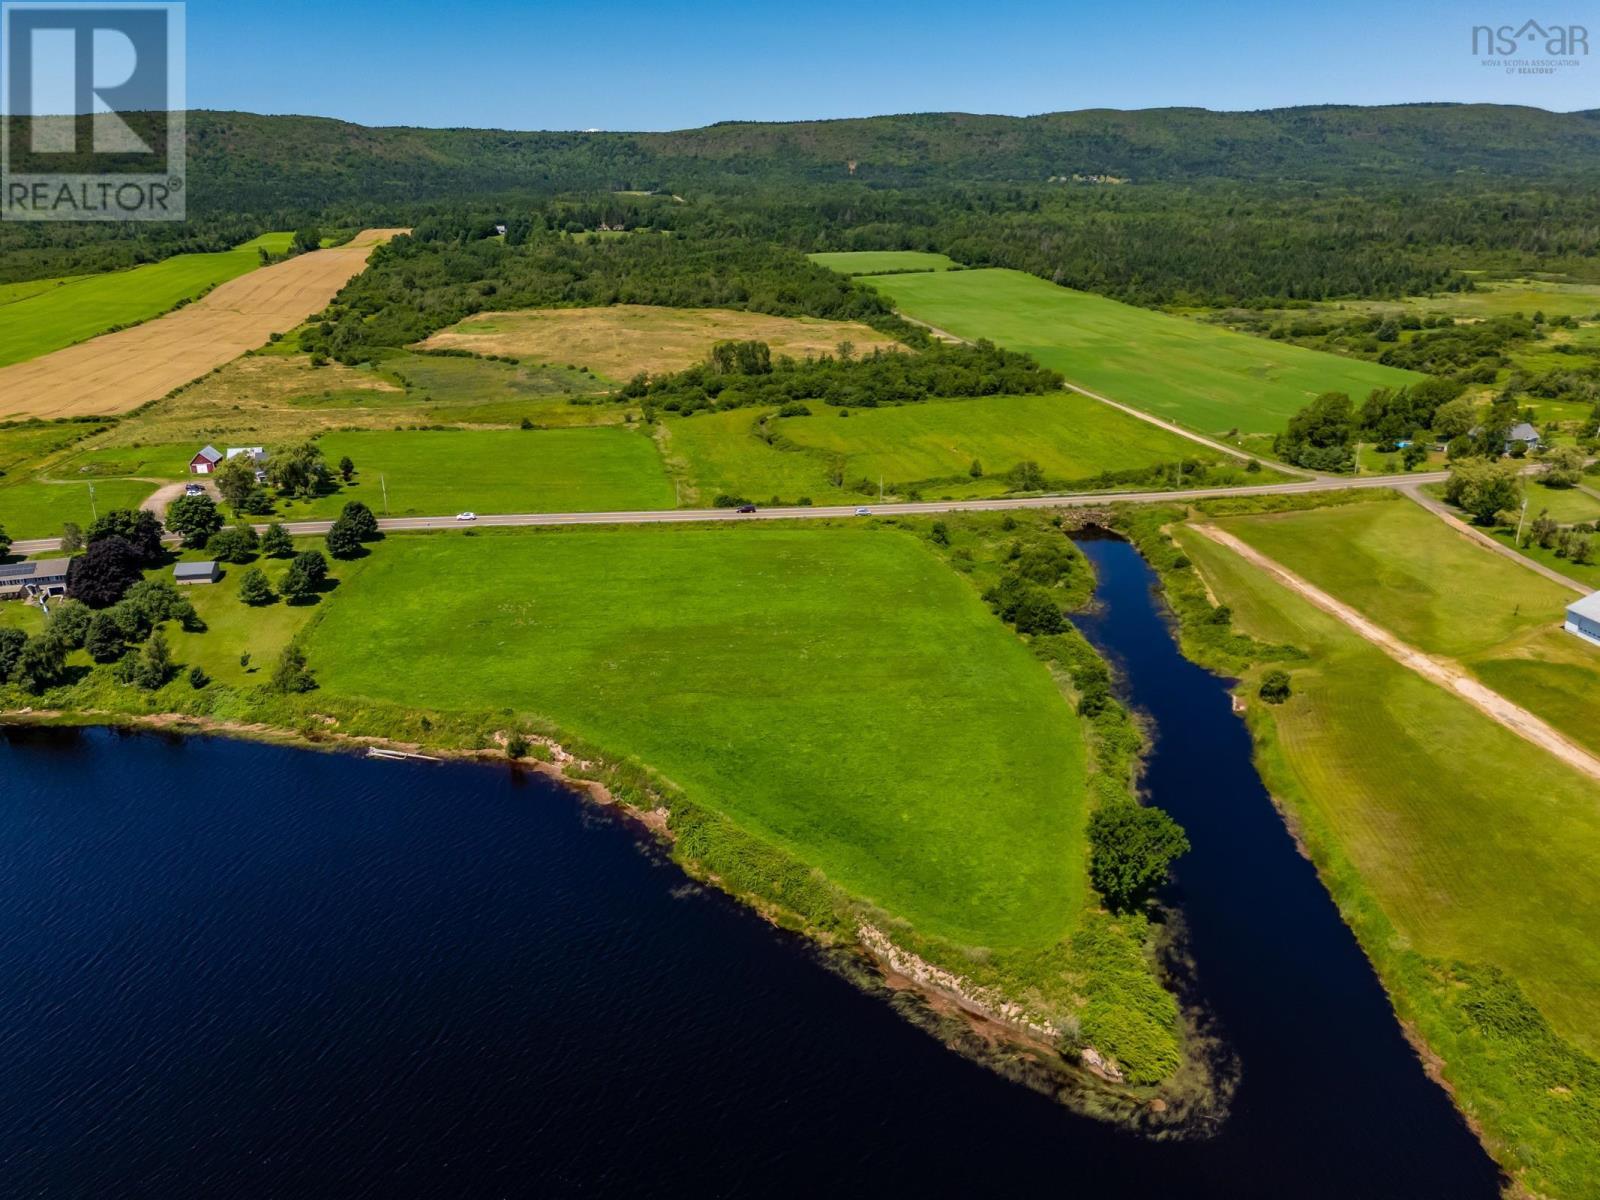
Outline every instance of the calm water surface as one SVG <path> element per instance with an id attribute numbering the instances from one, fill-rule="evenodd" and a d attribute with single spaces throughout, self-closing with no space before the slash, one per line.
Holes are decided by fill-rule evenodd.
<path id="1" fill-rule="evenodd" d="M 959 1058 L 821 965 L 803 945 L 684 880 L 619 822 L 544 782 L 489 767 L 397 765 L 234 742 L 87 731 L 0 731 L 0 1195 L 58 1197 L 493 1197 L 640 1192 L 712 1195 L 874 1191 L 1120 1197 L 1495 1197 L 1496 1172 L 1404 1043 L 1368 966 L 1265 799 L 1221 684 L 1179 659 L 1148 595 L 1149 574 L 1126 545 L 1091 541 L 1107 609 L 1084 627 L 1125 668 L 1133 697 L 1162 728 L 1148 774 L 1153 796 L 1186 823 L 1195 844 L 1178 880 L 1204 993 L 1243 1063 L 1234 1117 L 1207 1143 L 1152 1144 L 1072 1114 Z"/>

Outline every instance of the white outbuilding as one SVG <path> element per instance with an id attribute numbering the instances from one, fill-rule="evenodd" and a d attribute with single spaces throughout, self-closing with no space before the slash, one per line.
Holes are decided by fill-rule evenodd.
<path id="1" fill-rule="evenodd" d="M 1567 606 L 1564 629 L 1595 644 L 1600 646 L 1600 592 L 1596 592 Z"/>

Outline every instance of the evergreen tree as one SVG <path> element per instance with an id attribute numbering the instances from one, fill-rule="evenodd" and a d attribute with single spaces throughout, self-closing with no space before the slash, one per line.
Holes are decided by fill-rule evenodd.
<path id="1" fill-rule="evenodd" d="M 307 599 L 316 594 L 327 577 L 329 564 L 319 551 L 306 551 L 299 554 L 292 560 L 281 585 L 282 594 L 293 603 Z"/>
<path id="2" fill-rule="evenodd" d="M 260 542 L 260 552 L 269 557 L 287 557 L 294 553 L 292 538 L 280 522 L 273 522 L 268 527 Z"/>
<path id="3" fill-rule="evenodd" d="M 241 578 L 239 588 L 239 599 L 246 605 L 259 606 L 271 603 L 276 597 L 265 574 L 260 568 L 252 567 L 246 570 Z"/>
<path id="4" fill-rule="evenodd" d="M 155 630 L 143 645 L 132 667 L 132 681 L 141 689 L 152 691 L 164 686 L 172 672 L 170 648 L 161 630 Z"/>

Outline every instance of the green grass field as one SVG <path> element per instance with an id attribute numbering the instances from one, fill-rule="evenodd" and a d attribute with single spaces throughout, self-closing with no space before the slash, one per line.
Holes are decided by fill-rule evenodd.
<path id="1" fill-rule="evenodd" d="M 0 486 L 0 524 L 12 538 L 33 538 L 59 535 L 64 522 L 74 522 L 86 529 L 96 513 L 104 513 L 113 508 L 137 508 L 157 487 L 156 483 L 127 479 L 94 479 L 92 497 L 90 481 L 48 482 L 26 479 Z"/>
<path id="2" fill-rule="evenodd" d="M 1023 272 L 987 269 L 929 274 L 887 275 L 870 281 L 904 313 L 966 339 L 987 338 L 1010 349 L 1026 351 L 1079 386 L 1209 434 L 1271 434 L 1283 431 L 1290 416 L 1318 393 L 1344 391 L 1358 401 L 1374 388 L 1406 386 L 1422 376 L 1238 333 L 1198 321 L 1133 307 L 1100 296 L 1059 287 Z"/>
<path id="3" fill-rule="evenodd" d="M 184 300 L 194 298 L 211 287 L 259 267 L 259 247 L 274 253 L 285 253 L 293 237 L 290 233 L 269 233 L 224 252 L 176 255 L 160 262 L 116 272 L 79 277 L 4 305 L 4 320 L 0 322 L 0 366 L 27 360 L 96 336 L 114 328 L 134 324 L 162 314 Z"/>
<path id="4" fill-rule="evenodd" d="M 821 252 L 808 255 L 809 260 L 817 264 L 845 275 L 866 275 L 899 272 L 946 271 L 959 265 L 943 254 L 917 251 L 860 251 L 856 252 Z"/>
<path id="5" fill-rule="evenodd" d="M 1279 515 L 1229 518 L 1218 524 L 1296 573 L 1356 608 L 1418 649 L 1458 660 L 1483 682 L 1594 750 L 1600 749 L 1600 650 L 1558 628 L 1576 594 L 1474 543 L 1416 504 L 1395 499 Z"/>
<path id="6" fill-rule="evenodd" d="M 1524 1182 L 1534 1194 L 1585 1196 L 1600 1167 L 1596 1054 L 1600 1046 L 1600 815 L 1593 785 L 1437 686 L 1427 682 L 1220 547 L 1180 528 L 1177 537 L 1242 630 L 1272 642 L 1289 642 L 1311 651 L 1311 664 L 1292 669 L 1294 698 L 1276 709 L 1251 703 L 1262 775 L 1289 813 L 1323 877 L 1383 978 L 1400 1015 L 1428 1039 L 1461 1106 L 1484 1128 L 1503 1159 L 1533 1172 Z M 1517 1007 L 1513 991 L 1494 983 L 1490 970 L 1504 971 L 1566 1044 L 1542 1032 L 1538 1016 Z"/>
<path id="7" fill-rule="evenodd" d="M 54 277 L 11 283 L 0 284 L 0 307 L 52 291 L 57 288 L 87 277 L 75 274 L 75 276 Z"/>
<path id="8" fill-rule="evenodd" d="M 1593 522 L 1600 518 L 1600 499 L 1577 488 L 1552 488 L 1533 481 L 1525 487 L 1525 496 L 1528 502 L 1528 513 L 1531 519 L 1546 511 L 1556 521 L 1565 524 Z"/>
<path id="9" fill-rule="evenodd" d="M 924 932 L 973 945 L 1045 947 L 1061 939 L 1083 903 L 1084 746 L 1078 724 L 1047 671 L 984 607 L 974 589 L 906 534 L 890 529 L 731 528 L 572 530 L 468 538 L 443 534 L 390 540 L 330 600 L 310 635 L 309 654 L 328 692 L 449 712 L 496 710 L 540 715 L 598 745 L 639 757 L 700 801 L 814 864 L 844 888 L 911 920 Z"/>
<path id="10" fill-rule="evenodd" d="M 1000 495 L 1009 488 L 1005 473 L 1023 461 L 1035 461 L 1053 483 L 1080 483 L 1107 471 L 1137 470 L 1192 457 L 1221 458 L 1202 447 L 1076 393 L 937 401 L 887 408 L 840 410 L 813 403 L 811 416 L 771 420 L 776 446 L 755 435 L 762 411 L 747 408 L 671 421 L 665 426 L 668 458 L 704 504 L 719 492 L 764 500 L 773 497 L 840 503 L 861 494 L 851 488 L 862 478 L 899 495 L 913 487 L 929 498 Z M 985 474 L 976 480 L 968 474 L 975 459 Z"/>
<path id="11" fill-rule="evenodd" d="M 380 475 L 387 487 L 389 515 L 446 515 L 465 509 L 484 512 L 587 511 L 674 507 L 674 493 L 653 442 L 643 432 L 621 426 L 583 429 L 358 432 L 329 434 L 318 442 L 331 465 L 348 454 L 360 471 L 353 484 L 310 502 L 279 502 L 282 513 L 297 518 L 333 515 L 350 499 L 360 499 L 382 516 L 385 510 Z"/>
<path id="12" fill-rule="evenodd" d="M 1195 444 L 1074 392 L 938 402 L 856 411 L 843 421 L 819 405 L 814 416 L 776 421 L 778 432 L 803 447 L 846 459 L 846 475 L 911 482 L 952 476 L 965 477 L 974 458 L 995 477 L 1026 460 L 1036 461 L 1051 479 L 1082 480 L 1103 472 L 1136 469 L 1193 456 L 1218 457 Z"/>

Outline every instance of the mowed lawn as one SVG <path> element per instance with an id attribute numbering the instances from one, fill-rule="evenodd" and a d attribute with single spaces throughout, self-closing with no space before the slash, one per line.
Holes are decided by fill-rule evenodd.
<path id="1" fill-rule="evenodd" d="M 822 252 L 809 254 L 808 258 L 814 263 L 843 274 L 854 275 L 915 271 L 945 271 L 959 266 L 955 261 L 940 253 L 913 251 L 858 251 L 854 252 Z"/>
<path id="2" fill-rule="evenodd" d="M 907 534 L 890 528 L 733 527 L 572 529 L 390 538 L 328 602 L 307 651 L 325 689 L 333 694 L 457 713 L 499 709 L 545 718 L 616 755 L 636 756 L 702 803 L 815 865 L 845 889 L 913 922 L 924 933 L 991 947 L 1045 947 L 1067 932 L 1084 898 L 1084 747 L 1079 725 L 1043 665 L 987 611 L 974 590 Z"/>
<path id="3" fill-rule="evenodd" d="M 1393 499 L 1290 514 L 1229 518 L 1218 524 L 1421 650 L 1455 659 L 1490 686 L 1597 752 L 1600 744 L 1600 649 L 1562 631 L 1565 608 L 1577 594 L 1472 542 L 1414 503 Z"/>
<path id="4" fill-rule="evenodd" d="M 1479 1023 L 1462 1011 L 1462 997 L 1479 998 L 1454 980 L 1457 962 L 1507 972 L 1565 1042 L 1592 1057 L 1600 1054 L 1600 799 L 1593 784 L 1442 689 L 1424 680 L 1220 546 L 1180 527 L 1177 537 L 1241 630 L 1273 642 L 1290 642 L 1310 651 L 1311 662 L 1291 665 L 1294 695 L 1285 705 L 1258 711 L 1262 776 L 1288 811 L 1390 990 L 1399 1013 L 1429 1039 L 1463 1108 L 1538 1169 L 1530 1191 L 1581 1196 L 1600 1170 L 1600 1137 L 1590 1117 L 1600 1096 L 1517 1039 L 1530 1031 L 1510 1014 L 1489 1010 Z M 1509 1022 L 1503 1035 L 1486 1035 L 1498 1014 Z"/>
<path id="5" fill-rule="evenodd" d="M 133 479 L 99 479 L 79 481 L 49 482 L 31 478 L 0 484 L 0 525 L 12 538 L 31 538 L 59 536 L 64 523 L 73 522 L 86 529 L 95 516 L 116 508 L 136 508 L 157 489 L 156 483 Z"/>
<path id="6" fill-rule="evenodd" d="M 181 301 L 194 298 L 211 287 L 260 267 L 259 248 L 281 254 L 289 248 L 292 233 L 269 233 L 224 252 L 177 255 L 157 263 L 109 273 L 79 277 L 5 305 L 0 326 L 0 367 L 24 361 L 102 334 L 114 328 L 134 324 L 162 314 Z"/>
<path id="7" fill-rule="evenodd" d="M 297 519 L 335 515 L 347 500 L 360 499 L 382 516 L 447 515 L 463 510 L 494 513 L 672 508 L 676 500 L 655 445 L 645 433 L 633 428 L 612 426 L 574 429 L 357 432 L 328 434 L 318 442 L 330 466 L 349 455 L 360 471 L 353 484 L 309 502 L 279 502 L 283 514 Z"/>
<path id="8" fill-rule="evenodd" d="M 1061 287 L 1019 271 L 986 269 L 925 274 L 884 275 L 870 281 L 905 314 L 967 339 L 987 338 L 999 345 L 1029 353 L 1077 385 L 1208 434 L 1269 434 L 1283 431 L 1289 417 L 1320 392 L 1346 391 L 1358 402 L 1377 386 L 1402 387 L 1421 380 L 1421 375 L 1242 334 L 1195 320 L 1130 306 L 1100 296 Z"/>

